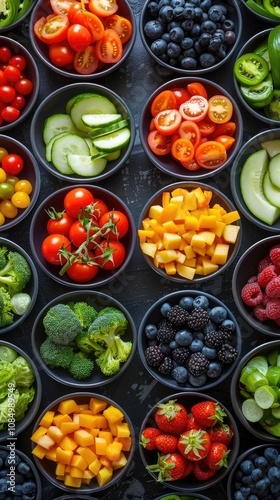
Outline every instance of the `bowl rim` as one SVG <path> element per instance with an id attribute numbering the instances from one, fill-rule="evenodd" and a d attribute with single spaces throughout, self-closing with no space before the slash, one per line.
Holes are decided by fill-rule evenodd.
<path id="1" fill-rule="evenodd" d="M 280 241 L 280 235 L 273 235 L 262 239 L 256 242 L 246 249 L 240 257 L 236 263 L 232 276 L 232 293 L 236 307 L 243 318 L 250 326 L 259 331 L 269 336 L 278 337 L 278 335 L 280 340 L 279 334 L 271 332 L 268 332 L 265 326 L 265 323 L 263 324 L 252 315 L 245 311 L 245 305 L 243 305 L 240 299 L 240 296 L 237 292 L 237 287 L 236 285 L 238 277 L 238 273 L 242 264 L 249 254 L 256 249 L 258 249 L 259 245 L 270 242 L 272 246 L 274 241 Z"/>
<path id="2" fill-rule="evenodd" d="M 36 302 L 38 294 L 39 288 L 39 280 L 37 270 L 35 265 L 29 254 L 21 247 L 13 241 L 6 238 L 2 237 L 0 232 L 0 246 L 6 246 L 11 248 L 17 251 L 23 255 L 27 261 L 31 269 L 32 276 L 33 282 L 33 289 L 34 287 L 33 293 L 31 297 L 31 302 L 29 307 L 27 311 L 23 315 L 18 317 L 12 324 L 5 327 L 0 328 L 0 342 L 1 340 L 1 334 L 5 334 L 18 327 L 22 323 L 23 323 L 31 312 Z"/>
<path id="3" fill-rule="evenodd" d="M 4 340 L 0 340 L 0 345 L 4 345 L 13 349 L 20 355 L 24 357 L 31 366 L 34 373 L 35 378 L 34 383 L 36 383 L 36 390 L 35 395 L 33 400 L 30 404 L 22 420 L 16 421 L 15 430 L 13 434 L 13 438 L 18 436 L 22 432 L 31 424 L 37 414 L 39 408 L 41 403 L 42 389 L 42 384 L 39 372 L 37 367 L 35 363 L 29 355 L 22 349 L 16 345 Z M 10 434 L 8 429 L 0 431 L 0 444 L 9 439 Z"/>
<path id="4" fill-rule="evenodd" d="M 170 276 L 161 269 L 154 266 L 149 257 L 141 252 L 141 254 L 144 259 L 151 268 L 155 272 L 165 279 L 182 285 L 195 284 L 199 284 L 216 277 L 222 274 L 235 260 L 239 251 L 241 245 L 242 229 L 242 222 L 240 218 L 237 222 L 240 228 L 238 236 L 232 252 L 226 263 L 213 273 L 205 276 L 199 276 L 192 280 L 188 280 L 185 278 L 180 278 L 176 276 Z M 142 221 L 146 212 L 155 199 L 165 191 L 172 190 L 178 187 L 190 187 L 199 186 L 206 190 L 211 190 L 216 195 L 220 197 L 234 210 L 236 209 L 233 202 L 224 194 L 216 188 L 211 185 L 198 181 L 178 181 L 167 185 L 155 192 L 147 201 L 142 209 L 138 219 L 137 227 L 139 230 L 142 226 Z"/>
<path id="5" fill-rule="evenodd" d="M 247 353 L 240 359 L 239 364 L 232 376 L 230 387 L 230 397 L 232 404 L 234 412 L 238 419 L 245 428 L 253 435 L 258 438 L 258 439 L 277 444 L 278 441 L 280 445 L 279 438 L 276 437 L 267 433 L 264 436 L 265 430 L 259 431 L 248 421 L 244 417 L 240 407 L 237 403 L 235 398 L 236 386 L 240 375 L 240 371 L 247 361 L 260 352 L 261 349 L 271 348 L 271 352 L 275 346 L 279 346 L 280 342 L 279 340 L 273 340 L 257 346 Z"/>
<path id="6" fill-rule="evenodd" d="M 30 40 L 33 50 L 43 63 L 52 71 L 64 77 L 86 83 L 90 80 L 94 80 L 108 76 L 113 73 L 121 67 L 129 56 L 135 44 L 137 32 L 137 25 L 134 13 L 130 4 L 127 0 L 123 0 L 130 14 L 130 20 L 133 28 L 131 38 L 126 43 L 125 48 L 126 46 L 125 52 L 119 61 L 114 64 L 107 64 L 108 67 L 98 72 L 94 72 L 91 74 L 80 74 L 76 72 L 69 72 L 60 67 L 56 67 L 51 61 L 46 59 L 42 53 L 36 42 L 36 38 L 33 32 L 34 19 L 36 19 L 37 11 L 43 4 L 44 0 L 37 0 L 32 11 L 29 22 L 29 26 Z M 49 13 L 51 15 L 51 9 Z"/>
<path id="7" fill-rule="evenodd" d="M 37 361 L 46 373 L 54 380 L 61 384 L 79 389 L 82 385 L 84 389 L 89 389 L 104 386 L 114 381 L 124 373 L 133 360 L 137 345 L 137 333 L 135 324 L 133 318 L 123 304 L 113 297 L 103 292 L 88 289 L 86 290 L 78 290 L 67 292 L 56 297 L 45 305 L 37 316 L 33 324 L 31 332 L 31 340 L 32 350 Z M 110 377 L 106 377 L 98 382 L 91 383 L 86 380 L 81 381 L 73 379 L 68 381 L 62 376 L 62 377 L 53 370 L 48 367 L 42 359 L 36 341 L 38 323 L 39 323 L 46 312 L 54 305 L 61 301 L 65 304 L 65 301 L 70 301 L 76 298 L 76 301 L 82 300 L 78 297 L 85 295 L 85 294 L 95 296 L 102 300 L 113 302 L 114 306 L 119 308 L 126 316 L 132 331 L 132 350 L 127 361 L 123 363 L 118 373 Z"/>
<path id="8" fill-rule="evenodd" d="M 135 122 L 133 115 L 129 107 L 123 99 L 117 93 L 103 85 L 93 82 L 79 82 L 70 83 L 58 88 L 42 100 L 33 115 L 30 127 L 30 138 L 32 149 L 38 161 L 44 168 L 48 172 L 53 176 L 70 183 L 83 184 L 93 182 L 99 182 L 115 174 L 125 163 L 129 158 L 133 149 L 136 137 Z M 92 88 L 92 92 L 96 92 L 100 91 L 103 94 L 109 94 L 125 108 L 129 119 L 130 132 L 131 134 L 130 141 L 124 153 L 121 153 L 121 157 L 115 166 L 111 170 L 105 169 L 100 175 L 83 177 L 76 174 L 73 176 L 63 174 L 53 167 L 53 164 L 41 156 L 36 139 L 36 132 L 38 123 L 41 123 L 41 112 L 46 108 L 50 101 L 68 91 L 77 90 L 77 95 L 83 92 L 83 87 Z M 84 92 L 91 92 L 88 90 Z"/>
<path id="9" fill-rule="evenodd" d="M 240 358 L 242 342 L 241 331 L 238 323 L 233 314 L 228 307 L 228 306 L 215 296 L 200 290 L 181 290 L 172 292 L 160 298 L 147 310 L 142 319 L 138 331 L 138 352 L 144 366 L 151 376 L 157 380 L 161 384 L 173 389 L 181 390 L 181 392 L 185 391 L 186 394 L 193 392 L 205 391 L 214 387 L 225 381 L 235 368 Z M 160 307 L 163 303 L 173 299 L 174 298 L 180 298 L 186 295 L 187 296 L 195 297 L 199 295 L 203 295 L 210 300 L 216 302 L 216 305 L 224 307 L 227 311 L 228 316 L 233 320 L 236 326 L 235 332 L 236 340 L 236 346 L 238 349 L 238 354 L 234 363 L 231 364 L 227 372 L 224 376 L 222 374 L 216 379 L 199 387 L 189 386 L 191 387 L 183 387 L 177 384 L 175 380 L 173 381 L 164 376 L 162 376 L 146 362 L 142 346 L 144 334 L 144 329 L 148 318 L 154 310 Z"/>
<path id="10" fill-rule="evenodd" d="M 219 69 L 230 59 L 238 45 L 241 37 L 242 25 L 242 16 L 240 8 L 237 0 L 229 0 L 228 4 L 235 8 L 239 28 L 234 43 L 230 48 L 225 58 L 218 63 L 208 68 L 199 68 L 191 70 L 185 70 L 181 68 L 171 66 L 158 58 L 151 50 L 146 38 L 144 31 L 144 18 L 146 14 L 148 4 L 150 0 L 146 0 L 142 8 L 139 21 L 139 26 L 140 36 L 144 47 L 150 56 L 156 63 L 172 72 L 179 74 L 183 74 L 187 76 L 196 75 L 196 74 L 201 75 L 207 74 Z"/>
<path id="11" fill-rule="evenodd" d="M 130 451 L 128 453 L 127 462 L 123 468 L 119 469 L 119 473 L 107 483 L 103 486 L 95 486 L 91 487 L 85 484 L 85 485 L 79 488 L 72 488 L 64 485 L 64 483 L 60 482 L 54 477 L 47 473 L 44 468 L 43 461 L 34 455 L 33 458 L 36 465 L 39 470 L 48 481 L 61 490 L 68 492 L 78 492 L 83 494 L 98 493 L 112 486 L 120 480 L 129 468 L 133 460 L 135 451 L 136 443 L 135 432 L 133 424 L 125 409 L 120 406 L 116 401 L 109 397 L 99 393 L 83 391 L 71 392 L 57 398 L 46 406 L 37 419 L 33 427 L 32 434 L 38 426 L 41 419 L 47 411 L 57 406 L 62 401 L 67 399 L 83 398 L 89 398 L 95 397 L 106 401 L 108 404 L 113 405 L 119 409 L 124 415 L 125 420 L 128 424 L 131 432 L 132 439 Z M 35 443 L 31 441 L 31 448 L 34 449 Z"/>
<path id="12" fill-rule="evenodd" d="M 26 12 L 18 19 L 14 21 L 8 25 L 0 28 L 0 36 L 1 34 L 14 29 L 29 16 L 31 11 L 33 8 L 35 4 L 36 0 L 34 0 L 33 3 L 31 3 Z"/>
<path id="13" fill-rule="evenodd" d="M 139 127 L 139 134 L 142 147 L 151 162 L 160 170 L 166 174 L 170 175 L 182 181 L 197 181 L 211 178 L 218 174 L 233 162 L 240 146 L 241 147 L 243 136 L 243 117 L 235 99 L 228 91 L 215 82 L 199 76 L 195 77 L 195 81 L 205 86 L 210 85 L 216 87 L 217 91 L 230 99 L 233 105 L 233 108 L 238 120 L 239 124 L 238 130 L 236 132 L 236 140 L 234 146 L 235 150 L 226 161 L 224 164 L 217 168 L 212 170 L 202 168 L 196 171 L 189 171 L 182 166 L 182 173 L 172 172 L 161 163 L 161 157 L 154 154 L 148 146 L 146 137 L 144 135 L 144 126 L 145 116 L 150 108 L 153 100 L 158 94 L 164 90 L 174 87 L 186 86 L 186 83 L 193 82 L 194 80 L 194 76 L 180 76 L 166 82 L 156 89 L 150 96 L 146 102 L 140 116 Z"/>
<path id="14" fill-rule="evenodd" d="M 206 393 L 200 393 L 196 391 L 184 392 L 172 393 L 157 401 L 147 413 L 140 427 L 139 435 L 140 437 L 145 427 L 146 422 L 152 417 L 158 405 L 168 402 L 170 400 L 180 400 L 180 398 L 192 397 L 209 400 L 220 404 L 223 409 L 226 410 L 227 417 L 230 421 L 234 431 L 235 449 L 231 451 L 232 455 L 232 463 L 222 473 L 219 477 L 215 476 L 206 482 L 200 482 L 197 487 L 189 489 L 187 484 L 183 487 L 178 487 L 178 481 L 170 482 L 164 481 L 162 484 L 166 485 L 173 490 L 175 489 L 179 490 L 183 493 L 194 492 L 200 492 L 215 485 L 225 478 L 233 466 L 239 452 L 240 440 L 238 428 L 233 415 L 227 407 L 216 398 Z M 145 468 L 146 461 L 143 448 L 139 441 L 138 447 L 141 459 Z M 152 471 L 148 471 L 155 481 L 156 480 L 156 476 Z"/>
<path id="15" fill-rule="evenodd" d="M 131 211 L 123 200 L 112 192 L 105 188 L 97 185 L 83 183 L 85 184 L 78 184 L 74 185 L 70 184 L 59 189 L 53 192 L 41 202 L 34 213 L 30 223 L 29 236 L 29 240 L 32 254 L 37 264 L 48 277 L 60 284 L 72 288 L 87 289 L 90 287 L 96 288 L 107 284 L 118 277 L 124 270 L 132 259 L 136 244 L 136 228 Z M 59 277 L 47 270 L 34 250 L 33 238 L 34 228 L 35 225 L 43 206 L 44 205 L 50 202 L 51 198 L 59 193 L 63 196 L 64 193 L 73 189 L 82 187 L 90 190 L 97 189 L 101 193 L 105 193 L 113 197 L 113 199 L 118 201 L 125 209 L 130 219 L 131 245 L 126 254 L 125 260 L 121 266 L 110 272 L 108 272 L 108 277 L 96 282 L 78 283 L 65 281 Z"/>
<path id="16" fill-rule="evenodd" d="M 6 43 L 16 46 L 19 52 L 29 61 L 32 67 L 35 74 L 35 81 L 33 82 L 33 86 L 32 95 L 30 100 L 28 104 L 28 109 L 23 109 L 23 112 L 20 114 L 18 119 L 13 122 L 5 124 L 0 126 L 0 132 L 1 134 L 21 124 L 28 117 L 32 110 L 37 100 L 39 94 L 40 86 L 40 82 L 39 71 L 37 66 L 35 60 L 30 52 L 20 43 L 14 39 L 8 37 L 4 35 L 1 36 L 1 31 L 0 34 L 0 44 L 1 40 Z"/>

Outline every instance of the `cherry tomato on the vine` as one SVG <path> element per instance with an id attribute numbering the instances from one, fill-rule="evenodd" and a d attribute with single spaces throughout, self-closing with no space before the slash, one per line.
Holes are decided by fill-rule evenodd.
<path id="1" fill-rule="evenodd" d="M 102 229 L 104 225 L 108 225 L 110 222 L 115 223 L 116 233 L 111 231 L 107 233 L 105 229 L 103 234 L 108 237 L 112 240 L 120 239 L 124 237 L 127 233 L 129 229 L 129 220 L 123 212 L 116 210 L 111 210 L 106 213 L 99 219 L 99 224 Z"/>
<path id="2" fill-rule="evenodd" d="M 99 269 L 99 265 L 94 260 L 95 256 L 92 252 L 88 251 L 88 256 L 91 260 L 88 262 L 83 260 L 83 258 L 78 257 L 71 265 L 66 272 L 69 277 L 75 282 L 80 283 L 85 283 L 93 279 L 97 274 Z"/>
<path id="3" fill-rule="evenodd" d="M 60 265 L 66 262 L 66 259 L 60 255 L 60 250 L 63 248 L 70 252 L 72 248 L 70 241 L 67 237 L 61 234 L 52 234 L 43 239 L 41 248 L 44 259 L 48 262 L 54 265 Z"/>
<path id="4" fill-rule="evenodd" d="M 65 196 L 64 201 L 64 207 L 67 213 L 73 217 L 78 219 L 79 214 L 89 205 L 94 204 L 94 198 L 91 192 L 87 188 L 77 187 L 79 188 L 74 188 L 69 191 Z"/>
<path id="5" fill-rule="evenodd" d="M 101 235 L 99 235 L 94 238 L 99 229 L 99 227 L 97 223 L 91 225 L 91 227 L 88 232 L 87 229 L 79 220 L 74 221 L 69 230 L 69 238 L 74 246 L 78 248 L 81 245 L 86 242 L 88 236 L 94 239 L 87 246 L 88 250 L 89 249 L 95 248 L 97 242 L 101 241 Z"/>
<path id="6" fill-rule="evenodd" d="M 55 215 L 48 220 L 47 225 L 47 230 L 48 234 L 62 234 L 66 236 L 68 236 L 70 227 L 74 222 L 75 221 L 74 217 L 70 216 L 66 211 L 62 211 L 64 212 Z M 16 190 L 16 185 L 15 188 Z"/>
<path id="7" fill-rule="evenodd" d="M 126 253 L 124 245 L 120 241 L 110 240 L 102 240 L 95 251 L 95 255 L 97 259 L 96 261 L 102 269 L 109 270 L 113 270 L 116 268 L 120 267 L 123 262 L 124 262 Z M 110 258 L 107 260 L 106 256 L 110 255 Z"/>

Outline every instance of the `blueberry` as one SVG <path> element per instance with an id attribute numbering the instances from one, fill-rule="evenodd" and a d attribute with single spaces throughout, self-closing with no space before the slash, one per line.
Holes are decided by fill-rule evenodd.
<path id="1" fill-rule="evenodd" d="M 2 458 L 0 456 L 0 468 L 3 466 L 4 462 Z"/>
<path id="2" fill-rule="evenodd" d="M 247 500 L 258 500 L 258 496 L 254 494 L 252 494 L 248 496 Z"/>
<path id="3" fill-rule="evenodd" d="M 157 327 L 153 324 L 147 324 L 144 329 L 146 337 L 151 340 L 156 339 L 158 331 Z"/>
<path id="4" fill-rule="evenodd" d="M 204 374 L 196 377 L 192 375 L 189 376 L 189 381 L 192 386 L 196 387 L 200 387 L 205 384 L 207 380 L 207 376 Z"/>
<path id="5" fill-rule="evenodd" d="M 174 368 L 171 373 L 171 377 L 176 380 L 179 384 L 184 384 L 188 379 L 188 371 L 185 367 L 181 366 L 178 366 Z"/>
<path id="6" fill-rule="evenodd" d="M 227 311 L 224 307 L 220 306 L 214 306 L 209 312 L 209 314 L 210 320 L 217 324 L 221 324 L 226 318 L 227 320 Z"/>
<path id="7" fill-rule="evenodd" d="M 197 340 L 203 341 L 204 344 L 204 337 L 205 337 L 203 333 L 199 331 L 195 332 L 193 332 L 193 338 Z"/>
<path id="8" fill-rule="evenodd" d="M 205 33 L 204 32 L 212 34 L 215 32 L 216 28 L 216 24 L 212 21 L 208 19 L 202 23 L 200 27 L 201 31 L 201 33 Z"/>
<path id="9" fill-rule="evenodd" d="M 171 0 L 171 6 L 174 8 L 180 7 L 184 7 L 185 3 L 185 0 Z"/>
<path id="10" fill-rule="evenodd" d="M 263 476 L 263 470 L 260 468 L 256 468 L 252 471 L 251 475 L 252 479 L 256 482 L 262 478 Z"/>
<path id="11" fill-rule="evenodd" d="M 160 342 L 159 347 L 160 351 L 166 356 L 170 355 L 170 354 L 172 351 L 172 349 L 171 349 L 169 344 L 161 343 Z"/>
<path id="12" fill-rule="evenodd" d="M 251 489 L 249 486 L 241 486 L 240 488 L 240 492 L 246 497 L 248 497 L 249 493 L 250 495 Z"/>
<path id="13" fill-rule="evenodd" d="M 269 488 L 270 484 L 270 480 L 268 478 L 264 478 L 262 479 L 256 483 L 256 487 L 258 491 L 260 494 L 263 493 Z"/>
<path id="14" fill-rule="evenodd" d="M 164 302 L 161 307 L 160 310 L 161 313 L 165 318 L 168 312 L 171 308 L 172 307 L 170 303 Z"/>
<path id="15" fill-rule="evenodd" d="M 7 477 L 5 477 L 0 479 L 0 493 L 4 493 L 8 491 L 8 481 Z"/>
<path id="16" fill-rule="evenodd" d="M 205 355 L 207 359 L 212 360 L 216 358 L 217 354 L 217 350 L 214 348 L 209 347 L 205 346 L 204 345 L 201 351 L 203 355 L 204 354 Z"/>
<path id="17" fill-rule="evenodd" d="M 190 311 L 193 307 L 193 298 L 191 297 L 186 296 L 182 298 L 181 298 L 179 302 L 179 305 L 185 309 L 185 310 Z"/>
<path id="18" fill-rule="evenodd" d="M 220 376 L 222 372 L 222 367 L 220 363 L 216 362 L 210 362 L 206 373 L 209 378 L 216 378 Z"/>
<path id="19" fill-rule="evenodd" d="M 251 474 L 247 475 L 243 475 L 242 480 L 242 484 L 245 485 L 252 485 L 254 482 L 252 478 Z"/>
<path id="20" fill-rule="evenodd" d="M 178 44 L 171 41 L 171 42 L 167 44 L 167 54 L 170 58 L 174 58 L 175 59 L 179 56 L 181 52 L 181 48 Z"/>
<path id="21" fill-rule="evenodd" d="M 185 6 L 184 10 L 183 15 L 185 19 L 189 19 L 191 20 L 195 19 L 196 13 L 195 8 L 192 4 L 188 3 L 189 4 L 185 4 Z"/>
<path id="22" fill-rule="evenodd" d="M 170 5 L 166 5 L 161 8 L 160 7 L 159 16 L 160 20 L 164 22 L 165 23 L 169 23 L 173 18 L 173 9 Z"/>
<path id="23" fill-rule="evenodd" d="M 175 336 L 175 341 L 181 346 L 186 346 L 190 345 L 193 339 L 193 336 L 191 332 L 185 329 L 178 331 Z"/>
<path id="24" fill-rule="evenodd" d="M 201 9 L 205 12 L 209 12 L 208 11 L 212 4 L 212 1 L 210 0 L 202 0 L 201 4 L 200 5 Z"/>
<path id="25" fill-rule="evenodd" d="M 23 484 L 23 483 L 25 480 L 24 474 L 22 473 L 16 472 L 15 477 L 15 482 L 18 484 Z"/>
<path id="26" fill-rule="evenodd" d="M 161 36 L 164 32 L 165 29 L 162 23 L 161 23 L 157 20 L 151 20 L 147 22 L 144 27 L 144 31 L 147 37 L 153 40 L 155 40 L 161 37 Z"/>
<path id="27" fill-rule="evenodd" d="M 209 320 L 205 327 L 202 330 L 205 335 L 208 333 L 209 333 L 213 332 L 217 330 L 217 325 L 211 321 Z"/>
<path id="28" fill-rule="evenodd" d="M 159 7 L 157 2 L 153 1 L 150 1 L 148 5 L 148 11 L 150 16 L 156 18 L 158 15 L 159 11 Z"/>
<path id="29" fill-rule="evenodd" d="M 195 59 L 191 57 L 184 57 L 181 62 L 181 67 L 184 69 L 196 69 L 197 67 L 197 63 L 196 59 Z"/>
<path id="30" fill-rule="evenodd" d="M 234 332 L 236 328 L 236 325 L 234 321 L 228 318 L 221 322 L 221 326 L 222 328 L 228 330 L 226 331 Z"/>
<path id="31" fill-rule="evenodd" d="M 236 38 L 236 34 L 232 31 L 226 31 L 225 34 L 225 43 L 226 41 L 227 45 L 231 45 L 235 42 Z"/>
<path id="32" fill-rule="evenodd" d="M 276 494 L 280 493 L 280 483 L 273 483 L 270 485 L 270 489 L 271 493 L 275 495 Z"/>
<path id="33" fill-rule="evenodd" d="M 192 38 L 188 37 L 184 37 L 181 41 L 180 45 L 183 50 L 187 50 L 191 48 L 192 47 L 194 43 Z"/>
<path id="34" fill-rule="evenodd" d="M 202 349 L 204 345 L 203 341 L 198 339 L 194 339 L 190 344 L 189 346 L 189 350 L 192 352 L 201 352 Z"/>
<path id="35" fill-rule="evenodd" d="M 247 460 L 242 461 L 240 465 L 240 468 L 244 475 L 250 475 L 252 472 L 254 468 L 254 465 L 252 461 L 247 459 Z"/>
<path id="36" fill-rule="evenodd" d="M 264 456 L 260 456 L 256 458 L 254 462 L 256 467 L 261 468 L 259 469 L 265 470 L 267 468 L 268 464 L 268 461 Z"/>
<path id="37" fill-rule="evenodd" d="M 170 35 L 171 40 L 174 42 L 179 43 L 183 40 L 184 36 L 184 32 L 182 28 L 178 27 L 175 27 L 171 29 L 169 33 Z"/>
<path id="38" fill-rule="evenodd" d="M 267 472 L 267 476 L 270 481 L 275 484 L 278 484 L 280 480 L 280 470 L 277 466 L 273 466 L 269 468 Z"/>
<path id="39" fill-rule="evenodd" d="M 247 500 L 246 498 L 240 491 L 236 491 L 234 494 L 234 500 Z"/>
<path id="40" fill-rule="evenodd" d="M 22 459 L 18 456 L 20 455 L 16 455 L 14 456 L 13 457 L 13 465 L 17 466 L 18 464 L 21 460 Z M 5 462 L 5 464 L 8 468 L 10 465 L 10 456 L 8 453 L 8 457 L 7 455 Z"/>
<path id="41" fill-rule="evenodd" d="M 207 68 L 212 66 L 216 63 L 216 59 L 215 58 L 212 54 L 208 53 L 205 53 L 200 55 L 199 60 L 200 63 L 203 68 Z"/>
<path id="42" fill-rule="evenodd" d="M 219 5 L 212 5 L 209 10 L 208 13 L 209 19 L 212 21 L 216 22 L 220 22 L 223 18 L 224 14 L 222 9 L 220 9 Z"/>
<path id="43" fill-rule="evenodd" d="M 157 56 L 159 56 L 165 53 L 166 53 L 167 47 L 167 42 L 162 39 L 156 39 L 158 40 L 154 40 L 151 45 L 151 51 Z"/>
<path id="44" fill-rule="evenodd" d="M 9 453 L 7 450 L 4 450 L 0 449 L 0 457 L 4 460 L 5 460 Z"/>
<path id="45" fill-rule="evenodd" d="M 198 295 L 194 300 L 194 307 L 198 308 L 199 307 L 205 309 L 207 309 L 209 306 L 209 301 L 207 297 L 203 295 Z"/>
<path id="46" fill-rule="evenodd" d="M 26 481 L 22 486 L 22 493 L 27 495 L 28 494 L 32 494 L 36 492 L 37 486 L 36 488 L 36 483 L 33 481 Z"/>
<path id="47" fill-rule="evenodd" d="M 278 457 L 279 453 L 277 449 L 273 447 L 266 447 L 264 451 L 264 457 L 270 462 L 272 462 Z"/>
<path id="48" fill-rule="evenodd" d="M 172 350 L 177 348 L 178 346 L 179 348 L 179 344 L 174 340 L 170 342 L 169 345 L 169 346 Z"/>

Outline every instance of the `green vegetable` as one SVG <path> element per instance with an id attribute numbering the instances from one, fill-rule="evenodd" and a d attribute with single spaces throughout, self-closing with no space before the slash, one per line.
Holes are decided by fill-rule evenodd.
<path id="1" fill-rule="evenodd" d="M 2 0 L 1 4 L 0 5 L 0 28 L 3 27 L 7 26 L 12 23 L 14 19 L 17 14 L 17 12 L 19 4 L 19 0 Z"/>
<path id="2" fill-rule="evenodd" d="M 269 104 L 267 104 L 264 108 L 264 110 L 265 116 L 276 121 L 280 121 L 280 90 L 274 90 L 273 95 L 273 97 Z"/>
<path id="3" fill-rule="evenodd" d="M 72 359 L 74 355 L 73 348 L 69 346 L 65 345 L 60 345 L 53 343 L 49 337 L 40 345 L 40 354 L 43 360 L 48 367 L 52 369 L 60 367 L 66 369 L 68 369 L 71 363 Z"/>
<path id="4" fill-rule="evenodd" d="M 10 294 L 8 293 L 4 287 L 0 286 L 0 327 L 4 327 L 9 325 L 13 323 L 14 317 L 14 315 L 12 309 L 12 304 Z"/>
<path id="5" fill-rule="evenodd" d="M 29 307 L 31 303 L 31 296 L 28 294 L 23 292 L 19 292 L 11 297 L 12 311 L 16 314 L 20 316 L 22 316 L 26 312 Z"/>
<path id="6" fill-rule="evenodd" d="M 250 52 L 242 55 L 237 59 L 234 65 L 233 71 L 236 78 L 241 84 L 250 85 L 255 85 L 261 82 L 267 75 L 269 71 L 269 67 L 267 61 L 261 56 L 254 52 Z"/>
<path id="7" fill-rule="evenodd" d="M 70 306 L 66 304 L 57 304 L 49 309 L 43 319 L 43 326 L 44 326 L 46 335 L 56 344 L 66 345 L 73 341 L 78 334 L 82 331 L 82 327 L 80 322 L 78 318 L 74 313 Z"/>
<path id="8" fill-rule="evenodd" d="M 31 270 L 29 265 L 27 261 L 23 255 L 16 251 L 9 251 L 7 257 L 7 262 L 5 266 L 0 271 L 0 285 L 5 286 L 5 287 L 11 296 L 23 290 L 29 281 L 31 277 Z"/>
<path id="9" fill-rule="evenodd" d="M 1 248 L 0 246 L 0 270 L 2 270 L 7 264 L 8 260 L 7 255 L 8 257 L 8 248 L 6 246 L 2 246 Z"/>
<path id="10" fill-rule="evenodd" d="M 87 358 L 85 354 L 80 352 L 74 355 L 70 364 L 69 369 L 70 374 L 76 379 L 81 380 L 88 378 L 91 374 L 94 367 L 94 363 L 91 359 Z"/>
<path id="11" fill-rule="evenodd" d="M 14 377 L 15 383 L 17 387 L 30 387 L 33 383 L 35 379 L 35 376 L 33 370 L 31 366 L 26 359 L 22 356 L 18 355 L 17 357 L 12 363 L 14 370 Z"/>
<path id="12" fill-rule="evenodd" d="M 271 73 L 274 86 L 274 89 L 280 90 L 280 26 L 276 26 L 270 30 L 268 37 L 268 49 L 269 57 L 271 65 Z M 279 16 L 280 14 L 280 10 L 278 6 Z"/>
<path id="13" fill-rule="evenodd" d="M 29 388 L 17 388 L 13 393 L 14 402 L 15 410 L 14 417 L 16 421 L 21 420 L 24 416 L 28 408 L 28 406 L 33 400 L 35 396 L 35 390 L 33 386 Z M 0 404 L 0 431 L 4 429 L 9 420 L 9 406 L 8 399 L 9 401 L 8 395 Z"/>
<path id="14" fill-rule="evenodd" d="M 3 361 L 10 362 L 10 363 L 14 361 L 18 355 L 16 351 L 8 346 L 4 345 L 1 345 L 0 348 L 0 360 Z"/>
<path id="15" fill-rule="evenodd" d="M 245 4 L 255 12 L 261 15 L 261 16 L 269 18 L 269 19 L 278 20 L 277 16 L 275 14 L 271 14 L 264 6 L 260 5 L 253 0 L 247 0 Z"/>
<path id="16" fill-rule="evenodd" d="M 9 381 L 14 383 L 14 378 L 16 369 L 15 368 L 12 363 L 5 361 L 0 361 L 0 400 L 6 397 L 8 393 L 8 385 Z"/>
<path id="17" fill-rule="evenodd" d="M 279 19 L 280 17 L 280 5 L 278 1 L 276 0 L 263 0 L 263 5 L 266 10 L 271 14 L 272 14 L 277 18 Z"/>
<path id="18" fill-rule="evenodd" d="M 94 307 L 91 306 L 85 302 L 80 301 L 78 302 L 72 303 L 68 303 L 68 304 L 71 308 L 79 320 L 81 325 L 83 329 L 88 329 L 91 324 L 97 316 L 98 314 Z"/>
<path id="19" fill-rule="evenodd" d="M 245 101 L 251 106 L 255 108 L 262 108 L 271 102 L 273 98 L 273 86 L 272 77 L 270 73 L 259 83 L 255 85 L 246 85 L 240 84 L 240 91 Z"/>

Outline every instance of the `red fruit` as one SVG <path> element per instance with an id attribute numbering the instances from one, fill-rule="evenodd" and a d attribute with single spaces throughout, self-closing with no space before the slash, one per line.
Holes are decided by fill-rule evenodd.
<path id="1" fill-rule="evenodd" d="M 158 428 L 148 427 L 144 429 L 140 438 L 140 443 L 144 448 L 148 450 L 152 450 L 156 449 L 155 439 L 161 434 L 161 432 Z"/>
<path id="2" fill-rule="evenodd" d="M 260 262 L 259 260 L 258 267 L 258 273 L 259 273 L 266 267 L 270 265 L 271 265 L 272 262 L 269 256 L 264 257 Z"/>
<path id="3" fill-rule="evenodd" d="M 276 245 L 270 249 L 269 256 L 273 264 L 278 268 L 280 268 L 280 245 Z"/>
<path id="4" fill-rule="evenodd" d="M 227 447 L 224 443 L 212 443 L 210 450 L 207 456 L 205 457 L 204 462 L 211 470 L 217 470 L 221 468 L 222 467 L 228 467 L 227 458 L 230 452 Z"/>
<path id="5" fill-rule="evenodd" d="M 265 291 L 266 295 L 270 298 L 280 298 L 280 275 L 270 280 L 265 289 Z"/>
<path id="6" fill-rule="evenodd" d="M 194 429 L 199 430 L 203 427 L 194 419 L 193 415 L 189 414 L 188 417 L 185 429 L 186 431 L 189 430 Z"/>
<path id="7" fill-rule="evenodd" d="M 223 417 L 227 415 L 223 410 L 221 406 L 216 402 L 208 400 L 210 401 L 204 401 L 196 404 L 192 406 L 191 411 L 195 419 L 202 425 L 206 427 L 210 427 L 214 425 L 220 421 L 223 422 Z"/>
<path id="8" fill-rule="evenodd" d="M 185 430 L 188 415 L 187 411 L 184 406 L 176 402 L 176 400 L 171 400 L 166 403 L 158 404 L 158 408 L 155 414 L 155 421 L 158 427 L 162 432 L 178 436 Z"/>
<path id="9" fill-rule="evenodd" d="M 217 470 L 211 469 L 203 462 L 205 461 L 198 461 L 193 463 L 193 473 L 196 478 L 200 481 L 206 481 L 213 477 L 217 472 Z"/>
<path id="10" fill-rule="evenodd" d="M 234 434 L 234 432 L 228 424 L 220 423 L 218 423 L 208 431 L 210 435 L 212 443 L 216 442 L 226 444 L 224 445 L 229 445 L 231 441 Z"/>
<path id="11" fill-rule="evenodd" d="M 178 452 L 175 452 L 164 455 L 164 454 L 158 456 L 157 464 L 146 466 L 146 469 L 151 472 L 158 473 L 157 482 L 169 481 L 174 481 L 186 476 L 184 476 L 186 469 L 188 465 L 188 461 Z"/>
<path id="12" fill-rule="evenodd" d="M 165 434 L 163 433 L 156 437 L 155 441 L 156 447 L 159 451 L 165 454 L 170 453 L 171 453 L 177 450 L 177 437 L 173 435 L 169 434 Z"/>
<path id="13" fill-rule="evenodd" d="M 204 459 L 207 455 L 210 449 L 211 445 L 211 439 L 209 433 L 203 430 L 192 429 L 183 433 L 178 441 L 178 449 L 182 455 L 186 458 L 191 461 L 196 461 Z"/>
<path id="14" fill-rule="evenodd" d="M 265 308 L 262 304 L 258 304 L 260 305 L 255 306 L 253 310 L 253 312 L 256 318 L 260 321 L 265 321 L 269 318 L 267 318 L 266 306 Z"/>
<path id="15" fill-rule="evenodd" d="M 259 284 L 256 282 L 253 282 L 245 284 L 241 291 L 241 297 L 244 303 L 249 306 L 255 306 L 261 303 L 263 298 L 263 293 L 261 289 Z"/>
<path id="16" fill-rule="evenodd" d="M 271 299 L 267 301 L 266 306 L 266 314 L 268 319 L 276 320 L 276 319 L 280 317 L 280 298 L 274 298 L 276 299 Z"/>
<path id="17" fill-rule="evenodd" d="M 274 265 L 272 264 L 263 269 L 258 275 L 257 277 L 257 281 L 260 286 L 260 287 L 265 288 L 269 281 L 277 276 L 276 269 Z"/>

